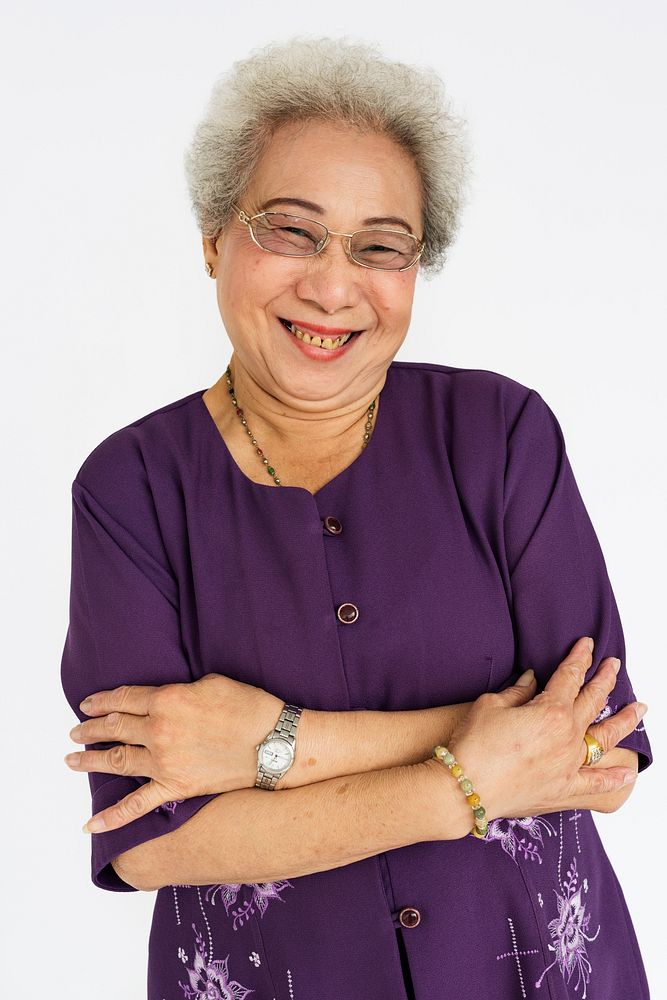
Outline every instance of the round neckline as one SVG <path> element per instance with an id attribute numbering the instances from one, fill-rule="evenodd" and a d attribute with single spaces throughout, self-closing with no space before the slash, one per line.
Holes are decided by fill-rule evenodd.
<path id="1" fill-rule="evenodd" d="M 379 409 L 377 415 L 374 419 L 374 426 L 368 444 L 351 463 L 314 493 L 302 486 L 283 484 L 279 486 L 260 483 L 255 482 L 243 471 L 232 454 L 212 415 L 203 399 L 203 394 L 211 387 L 206 387 L 195 394 L 203 415 L 222 447 L 222 453 L 234 476 L 245 483 L 250 488 L 278 493 L 282 491 L 295 491 L 306 495 L 315 500 L 346 478 L 362 463 L 366 460 L 370 450 L 374 447 L 373 443 L 379 434 L 382 438 L 386 419 L 379 420 Z M 387 391 L 391 381 L 390 376 L 391 364 L 386 375 L 385 383 L 380 393 L 382 400 L 382 412 L 386 417 L 386 410 L 388 399 Z"/>

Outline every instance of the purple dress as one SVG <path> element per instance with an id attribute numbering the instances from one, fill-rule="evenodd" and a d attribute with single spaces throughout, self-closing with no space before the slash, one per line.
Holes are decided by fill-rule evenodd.
<path id="1" fill-rule="evenodd" d="M 63 690 L 79 721 L 83 696 L 124 684 L 191 682 L 210 672 L 220 672 L 307 708 L 319 710 L 409 710 L 467 701 L 509 685 L 530 665 L 541 687 L 577 638 L 590 633 L 597 643 L 587 681 L 606 655 L 622 659 L 618 680 L 598 720 L 636 699 L 626 669 L 623 630 L 601 550 L 576 484 L 556 417 L 537 392 L 498 372 L 395 360 L 389 367 L 371 440 L 354 462 L 313 495 L 303 487 L 254 483 L 235 463 L 198 390 L 113 432 L 90 453 L 74 478 L 70 618 L 62 659 Z M 463 1000 L 472 996 L 508 1000 L 643 1000 L 650 992 L 626 901 L 590 811 L 562 811 L 490 823 L 489 838 L 421 842 L 327 871 L 269 883 L 165 886 L 156 893 L 148 956 L 148 1000 L 244 1000 Z M 177 828 L 215 796 L 207 795 L 166 804 L 118 830 L 92 835 L 92 881 L 102 889 L 132 891 L 109 864 L 116 854 Z M 148 779 L 89 773 L 93 813 L 116 802 Z M 653 761 L 649 741 L 642 723 L 620 745 L 638 750 L 640 772 Z M 349 601 L 360 610 L 355 622 L 340 622 L 335 611 Z M 343 531 L 332 534 L 328 517 L 339 519 Z"/>

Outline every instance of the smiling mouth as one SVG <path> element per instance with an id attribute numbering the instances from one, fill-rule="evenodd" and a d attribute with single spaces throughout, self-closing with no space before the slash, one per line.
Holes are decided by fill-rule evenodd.
<path id="1" fill-rule="evenodd" d="M 305 343 L 320 347 L 324 349 L 333 350 L 342 346 L 352 338 L 362 333 L 364 331 L 353 331 L 347 334 L 338 336 L 334 338 L 330 337 L 323 337 L 318 334 L 310 333 L 301 330 L 290 321 L 279 316 L 280 321 L 285 327 L 290 332 Z"/>

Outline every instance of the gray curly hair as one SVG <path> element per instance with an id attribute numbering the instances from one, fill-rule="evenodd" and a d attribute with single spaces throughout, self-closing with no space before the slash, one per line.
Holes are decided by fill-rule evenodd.
<path id="1" fill-rule="evenodd" d="M 344 123 L 386 134 L 411 154 L 421 177 L 424 224 L 421 270 L 431 276 L 443 268 L 447 249 L 456 236 L 468 190 L 470 155 L 466 121 L 451 110 L 440 77 L 432 69 L 418 68 L 385 58 L 373 44 L 350 43 L 347 39 L 297 37 L 286 42 L 269 44 L 237 62 L 215 82 L 204 116 L 198 125 L 183 158 L 192 208 L 203 236 L 215 238 L 231 216 L 233 203 L 242 196 L 262 155 L 277 128 L 288 122 L 314 120 Z"/>

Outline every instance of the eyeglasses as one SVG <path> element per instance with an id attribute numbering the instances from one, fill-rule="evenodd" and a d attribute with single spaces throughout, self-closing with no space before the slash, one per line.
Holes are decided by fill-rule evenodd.
<path id="1" fill-rule="evenodd" d="M 250 217 L 237 206 L 233 205 L 240 221 L 248 226 L 253 240 L 260 248 L 269 252 L 290 257 L 304 257 L 317 255 L 328 245 L 331 235 L 337 235 L 343 238 L 344 249 L 350 259 L 361 266 L 374 269 L 403 271 L 415 264 L 423 252 L 424 244 L 414 236 L 402 231 L 375 229 L 360 230 L 350 234 L 332 231 L 322 224 L 312 220 L 277 212 L 262 212 Z"/>

